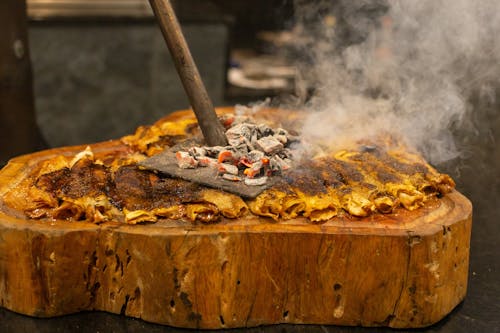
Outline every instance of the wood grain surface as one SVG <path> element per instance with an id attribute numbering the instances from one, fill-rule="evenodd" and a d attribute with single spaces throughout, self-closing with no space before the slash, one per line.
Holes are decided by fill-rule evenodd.
<path id="1" fill-rule="evenodd" d="M 0 203 L 0 306 L 30 316 L 49 317 L 90 310 L 100 310 L 139 318 L 151 322 L 189 328 L 217 328 L 248 327 L 266 324 L 291 323 L 384 326 L 403 328 L 428 326 L 440 320 L 466 296 L 472 207 L 468 199 L 455 191 L 413 212 L 398 210 L 394 213 L 361 219 L 336 218 L 320 225 L 311 224 L 301 218 L 278 223 L 252 216 L 211 225 L 195 225 L 189 222 L 165 220 L 154 224 L 132 225 L 109 222 L 98 225 L 78 222 L 29 220 Z M 14 158 L 0 173 L 0 198 L 19 183 L 41 161 L 59 154 L 75 154 L 83 147 L 66 147 Z M 121 148 L 119 140 L 92 145 L 94 153 Z"/>

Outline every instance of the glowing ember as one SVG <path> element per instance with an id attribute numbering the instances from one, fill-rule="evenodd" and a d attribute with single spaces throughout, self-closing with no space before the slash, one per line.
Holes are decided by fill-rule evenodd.
<path id="1" fill-rule="evenodd" d="M 179 168 L 215 167 L 222 178 L 229 181 L 244 181 L 245 185 L 253 186 L 264 185 L 270 175 L 278 175 L 292 166 L 292 145 L 299 142 L 298 137 L 281 128 L 274 129 L 264 124 L 254 124 L 245 118 L 237 117 L 233 117 L 226 119 L 222 119 L 222 123 L 226 125 L 226 135 L 228 142 L 228 146 L 200 147 L 192 147 L 186 151 L 177 151 L 176 156 Z"/>

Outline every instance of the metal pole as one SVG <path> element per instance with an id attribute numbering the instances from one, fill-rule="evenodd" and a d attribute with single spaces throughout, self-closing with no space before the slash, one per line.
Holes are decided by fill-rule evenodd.
<path id="1" fill-rule="evenodd" d="M 224 128 L 218 119 L 211 101 L 192 57 L 176 16 L 171 4 L 170 0 L 150 0 L 151 6 L 159 24 L 165 40 L 169 49 L 179 75 L 192 107 L 195 113 L 200 127 L 208 145 L 213 146 L 223 146 L 227 145 L 227 140 L 224 133 Z"/>

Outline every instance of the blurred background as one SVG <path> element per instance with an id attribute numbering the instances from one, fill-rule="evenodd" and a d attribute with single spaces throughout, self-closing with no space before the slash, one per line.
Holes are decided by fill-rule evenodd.
<path id="1" fill-rule="evenodd" d="M 175 110 L 189 108 L 189 104 L 147 0 L 27 0 L 29 43 L 32 63 L 36 117 L 37 124 L 46 144 L 51 147 L 80 144 L 116 138 L 134 131 L 137 126 L 151 123 Z M 282 30 L 290 19 L 292 11 L 291 1 L 282 0 L 264 1 L 218 1 L 185 0 L 173 2 L 187 40 L 214 105 L 221 106 L 236 102 L 262 98 L 275 93 L 272 89 L 247 89 L 243 86 L 228 84 L 228 71 L 236 65 L 232 56 L 242 48 L 253 48 L 257 32 L 264 30 Z M 290 89 L 282 84 L 277 90 Z"/>
<path id="2" fill-rule="evenodd" d="M 37 149 L 89 143 L 116 138 L 133 132 L 137 126 L 151 123 L 173 111 L 190 107 L 160 31 L 147 0 L 26 0 L 26 26 L 13 26 L 14 19 L 4 14 L 5 19 L 16 33 L 26 28 L 28 35 L 6 42 L 5 48 L 12 50 L 15 43 L 24 50 L 23 57 L 11 59 L 11 70 L 23 59 L 27 72 L 31 63 L 32 76 L 25 74 L 27 88 L 33 82 L 34 102 L 31 129 L 19 129 L 8 135 L 2 130 L 5 149 L 0 157 L 0 163 L 5 163 L 10 157 Z M 303 1 L 291 0 L 270 0 L 240 1 L 218 0 L 174 0 L 173 3 L 192 53 L 214 105 L 221 106 L 252 102 L 272 98 L 277 105 L 282 97 L 301 95 L 301 103 L 311 87 L 300 83 L 301 75 L 296 66 L 300 32 L 293 29 Z M 306 17 L 303 23 L 312 25 L 323 19 L 326 30 L 336 27 L 339 49 L 344 45 L 361 41 L 365 38 L 356 27 L 337 23 L 331 12 L 343 13 L 342 1 L 332 1 L 327 18 Z M 385 9 L 384 1 L 365 1 L 349 16 L 376 20 Z M 19 12 L 22 3 L 9 0 L 1 4 L 4 13 Z M 25 143 L 19 142 L 22 131 L 32 133 Z M 13 131 L 13 127 L 4 122 L 2 126 Z M 301 57 L 302 62 L 310 61 L 305 57 Z"/>

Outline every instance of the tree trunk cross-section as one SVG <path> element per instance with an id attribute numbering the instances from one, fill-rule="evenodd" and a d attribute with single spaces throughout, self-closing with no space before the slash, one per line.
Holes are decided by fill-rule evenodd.
<path id="1" fill-rule="evenodd" d="M 22 314 L 40 317 L 49 317 L 89 310 L 99 310 L 139 318 L 151 322 L 189 328 L 215 328 L 248 327 L 266 324 L 291 323 L 405 327 L 423 327 L 439 321 L 466 296 L 472 206 L 465 197 L 454 191 L 437 202 L 407 214 L 404 220 L 390 221 L 391 216 L 355 221 L 335 219 L 320 225 L 310 224 L 301 219 L 275 223 L 254 217 L 235 220 L 225 220 L 215 225 L 196 225 L 172 221 L 162 221 L 155 224 L 129 225 L 110 222 L 98 225 L 86 223 L 57 221 L 34 221 L 17 216 L 0 202 L 0 306 Z M 69 147 L 14 158 L 0 173 L 0 197 L 19 182 L 36 163 L 61 153 L 77 153 L 83 147 Z M 91 146 L 95 150 L 113 149 L 119 143 L 112 141 Z"/>

